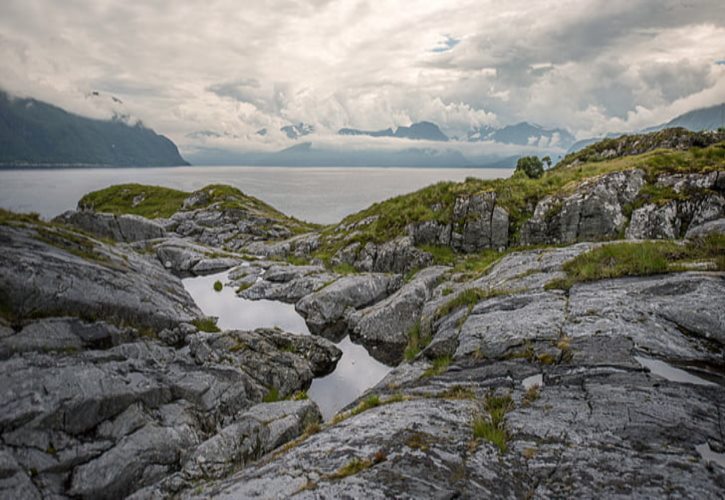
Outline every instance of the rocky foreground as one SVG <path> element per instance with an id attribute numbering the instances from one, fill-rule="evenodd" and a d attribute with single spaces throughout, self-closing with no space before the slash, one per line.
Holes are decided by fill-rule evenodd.
<path id="1" fill-rule="evenodd" d="M 592 175 L 531 200 L 525 222 L 504 190 L 468 193 L 468 183 L 417 220 L 405 220 L 404 233 L 388 234 L 370 211 L 330 228 L 317 228 L 288 217 L 228 187 L 213 186 L 194 193 L 161 193 L 149 187 L 120 187 L 113 194 L 130 201 L 122 210 L 98 193 L 84 198 L 80 210 L 64 214 L 51 223 L 25 215 L 0 212 L 0 498 L 462 498 L 661 497 L 716 498 L 725 491 L 725 167 L 717 157 L 705 166 L 677 172 L 653 172 L 637 164 Z M 273 329 L 221 332 L 199 310 L 183 287 L 179 277 L 225 270 L 240 297 L 292 302 L 314 335 L 301 337 Z M 317 405 L 303 394 L 314 378 L 333 372 L 341 353 L 332 343 L 347 335 L 393 369 L 388 376 L 329 422 L 323 423 Z"/>

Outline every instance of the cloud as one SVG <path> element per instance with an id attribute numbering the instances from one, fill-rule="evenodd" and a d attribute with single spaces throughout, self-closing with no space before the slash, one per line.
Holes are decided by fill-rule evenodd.
<path id="1" fill-rule="evenodd" d="M 500 125 L 525 120 L 552 127 L 566 127 L 581 137 L 612 130 L 627 131 L 665 121 L 690 106 L 715 104 L 724 100 L 722 50 L 725 45 L 725 5 L 722 1 L 628 0 L 556 0 L 495 2 L 491 0 L 410 0 L 404 5 L 383 0 L 285 0 L 240 4 L 234 0 L 118 2 L 113 0 L 4 0 L 0 5 L 0 86 L 17 94 L 34 96 L 83 114 L 100 117 L 112 112 L 85 97 L 95 90 L 121 98 L 126 113 L 169 136 L 187 150 L 216 140 L 237 148 L 270 149 L 289 146 L 289 139 L 278 130 L 287 124 L 303 122 L 314 125 L 317 137 L 332 136 L 341 127 L 380 129 L 428 119 L 437 123 L 450 135 L 463 135 L 468 128 L 483 125 Z M 263 136 L 255 133 L 264 127 L 269 133 Z"/>

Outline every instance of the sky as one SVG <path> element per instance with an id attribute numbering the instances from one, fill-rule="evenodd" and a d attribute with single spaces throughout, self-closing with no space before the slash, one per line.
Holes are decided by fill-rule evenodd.
<path id="1" fill-rule="evenodd" d="M 555 0 L 498 1 L 476 0 L 274 0 L 257 2 L 225 0 L 188 1 L 176 0 L 1 0 L 0 5 L 0 87 L 15 95 L 38 98 L 87 116 L 108 117 L 114 112 L 127 114 L 171 138 L 185 151 L 210 145 L 241 149 L 276 150 L 290 141 L 279 129 L 291 123 L 313 124 L 318 138 L 332 140 L 338 128 L 384 129 L 423 120 L 435 122 L 449 135 L 464 135 L 470 129 L 486 125 L 499 126 L 524 121 L 568 129 L 580 139 L 613 131 L 626 132 L 665 122 L 680 113 L 725 101 L 725 3 L 721 0 Z"/>

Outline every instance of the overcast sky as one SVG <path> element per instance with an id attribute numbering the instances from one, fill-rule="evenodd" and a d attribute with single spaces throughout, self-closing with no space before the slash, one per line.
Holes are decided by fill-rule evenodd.
<path id="1" fill-rule="evenodd" d="M 277 147 L 283 140 L 277 129 L 289 123 L 311 123 L 321 135 L 345 127 L 380 129 L 426 119 L 437 123 L 449 134 L 459 134 L 479 124 L 502 125 L 524 120 L 567 128 L 581 138 L 608 131 L 627 131 L 663 122 L 682 112 L 725 101 L 725 1 L 581 0 L 572 1 L 362 0 L 183 1 L 179 0 L 1 0 L 0 5 L 0 86 L 15 94 L 39 98 L 86 115 L 105 116 L 117 105 L 107 98 L 86 98 L 93 90 L 122 99 L 124 110 L 187 149 L 210 139 L 199 131 L 223 135 L 215 140 L 241 147 Z M 261 127 L 271 131 L 265 138 L 256 133 Z"/>

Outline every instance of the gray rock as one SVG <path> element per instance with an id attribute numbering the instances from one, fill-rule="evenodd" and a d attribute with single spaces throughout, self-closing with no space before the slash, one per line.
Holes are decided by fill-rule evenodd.
<path id="1" fill-rule="evenodd" d="M 381 300 L 397 290 L 402 284 L 402 277 L 395 275 L 369 273 L 346 276 L 341 278 L 324 288 L 305 297 L 296 304 L 295 308 L 305 319 L 309 329 L 313 334 L 336 338 L 344 334 L 347 328 L 346 314 L 348 310 L 360 309 L 373 304 Z"/>
<path id="2" fill-rule="evenodd" d="M 118 215 L 85 211 L 67 211 L 55 218 L 54 222 L 70 225 L 100 237 L 128 243 L 165 237 L 166 233 L 164 227 L 156 222 L 137 215 L 126 214 Z"/>
<path id="3" fill-rule="evenodd" d="M 431 255 L 414 246 L 412 237 L 400 237 L 381 244 L 369 242 L 362 248 L 359 243 L 354 243 L 340 250 L 333 259 L 333 264 L 345 263 L 351 265 L 360 271 L 369 272 L 385 272 L 404 273 L 423 268 L 431 264 L 433 260 Z"/>
<path id="4" fill-rule="evenodd" d="M 351 331 L 351 339 L 365 346 L 369 353 L 378 360 L 390 365 L 398 364 L 402 360 L 404 351 L 408 342 L 408 334 L 411 329 L 418 321 L 424 303 L 430 298 L 432 290 L 444 273 L 448 271 L 447 267 L 436 266 L 421 271 L 410 281 L 389 297 L 367 308 L 354 312 L 347 318 Z"/>
<path id="5" fill-rule="evenodd" d="M 41 226 L 26 227 L 1 225 L 0 238 L 3 242 L 3 251 L 0 255 L 0 296 L 6 290 L 5 302 L 17 317 L 37 316 L 75 316 L 91 320 L 99 319 L 118 324 L 128 324 L 158 331 L 166 327 L 173 327 L 182 322 L 190 322 L 201 314 L 179 280 L 165 271 L 161 266 L 124 247 L 108 245 L 65 229 Z"/>
<path id="6" fill-rule="evenodd" d="M 579 241 L 594 241 L 614 238 L 624 229 L 627 221 L 623 211 L 624 205 L 633 202 L 644 184 L 644 173 L 638 169 L 608 174 L 582 182 L 571 195 L 560 198 L 546 197 L 537 204 L 533 217 L 521 227 L 521 242 L 525 245 L 560 243 L 573 243 Z"/>
<path id="7" fill-rule="evenodd" d="M 693 238 L 705 236 L 711 234 L 725 234 L 725 218 L 722 218 L 714 220 L 695 226 L 690 226 L 686 234 L 686 238 Z"/>
<path id="8" fill-rule="evenodd" d="M 186 275 L 190 274 L 201 275 L 222 271 L 238 265 L 244 261 L 243 256 L 230 252 L 222 251 L 207 247 L 179 238 L 169 238 L 155 244 L 154 250 L 158 259 L 165 268 L 181 275 Z"/>

